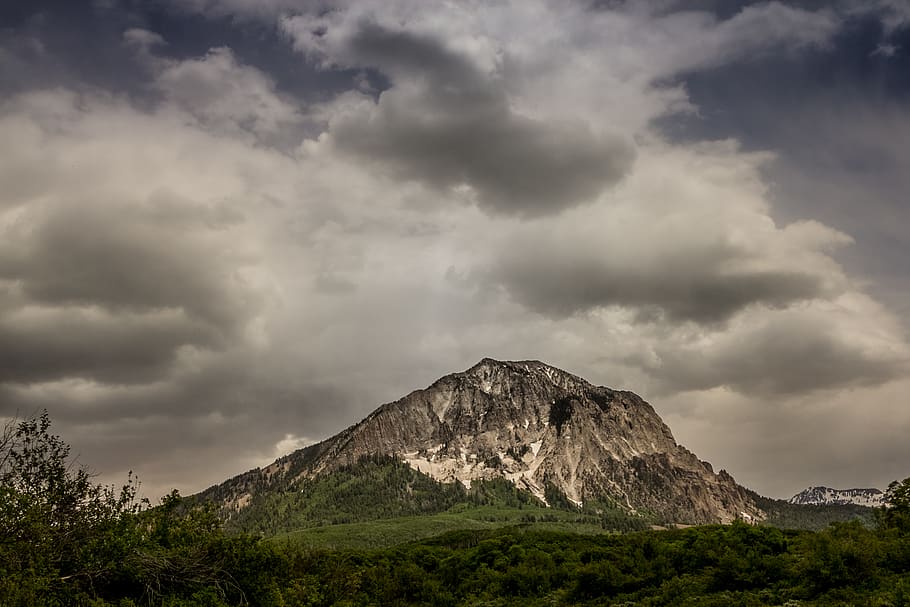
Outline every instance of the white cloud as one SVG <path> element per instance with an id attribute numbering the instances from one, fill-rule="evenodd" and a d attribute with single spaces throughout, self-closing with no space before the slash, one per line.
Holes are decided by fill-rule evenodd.
<path id="1" fill-rule="evenodd" d="M 178 61 L 157 60 L 154 85 L 170 101 L 196 118 L 204 128 L 220 133 L 234 134 L 248 132 L 260 140 L 270 141 L 282 134 L 282 130 L 295 127 L 301 122 L 302 117 L 295 105 L 281 96 L 270 78 L 258 69 L 239 64 L 228 47 L 211 48 L 203 58 Z"/>
<path id="2" fill-rule="evenodd" d="M 905 375 L 910 361 L 910 351 L 902 337 L 898 321 L 873 301 L 858 293 L 849 293 L 830 301 L 818 300 L 778 311 L 757 308 L 744 313 L 723 331 L 706 331 L 697 339 L 680 340 L 674 336 L 654 346 L 658 356 L 650 373 L 671 392 L 726 387 L 750 396 L 774 397 L 866 385 L 878 385 Z"/>
<path id="3" fill-rule="evenodd" d="M 130 28 L 123 33 L 123 40 L 126 45 L 134 48 L 143 53 L 147 53 L 156 47 L 163 46 L 167 43 L 161 35 L 151 31 L 140 28 Z"/>
<path id="4" fill-rule="evenodd" d="M 906 27 L 910 22 L 910 6 L 903 0 L 844 0 L 842 3 L 848 14 L 870 15 L 879 18 L 884 26 L 886 35 L 890 35 L 896 30 Z"/>

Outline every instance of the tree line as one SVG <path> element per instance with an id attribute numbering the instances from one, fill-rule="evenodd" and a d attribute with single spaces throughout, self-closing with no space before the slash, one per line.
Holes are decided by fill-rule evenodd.
<path id="1" fill-rule="evenodd" d="M 241 532 L 226 533 L 216 509 L 170 494 L 154 507 L 137 498 L 137 485 L 132 477 L 120 488 L 95 484 L 84 469 L 72 465 L 67 444 L 50 432 L 51 421 L 46 413 L 7 426 L 0 437 L 0 605 L 175 606 L 483 605 L 906 605 L 910 604 L 910 479 L 892 483 L 887 492 L 890 505 L 877 511 L 873 522 L 837 522 L 820 531 L 802 531 L 734 524 L 620 534 L 586 535 L 536 531 L 518 526 L 494 530 L 456 531 L 428 540 L 377 550 L 317 550 Z M 404 471 L 391 471 L 379 460 L 364 463 L 389 484 L 392 495 L 403 487 L 423 491 Z M 448 503 L 428 495 L 422 503 L 432 509 Z M 349 486 L 350 496 L 360 500 L 357 486 Z M 486 490 L 495 496 L 502 488 L 493 487 Z"/>

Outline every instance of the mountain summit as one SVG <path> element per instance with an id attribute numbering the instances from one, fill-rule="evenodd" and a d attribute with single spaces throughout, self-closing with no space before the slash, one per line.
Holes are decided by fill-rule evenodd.
<path id="1" fill-rule="evenodd" d="M 876 508 L 886 505 L 884 492 L 879 489 L 873 488 L 835 489 L 823 486 L 813 486 L 802 491 L 788 500 L 790 504 L 809 505 L 841 505 L 852 504 Z"/>
<path id="2" fill-rule="evenodd" d="M 241 509 L 260 491 L 328 473 L 372 455 L 391 455 L 440 482 L 470 485 L 472 481 L 505 478 L 544 502 L 554 489 L 579 506 L 588 501 L 613 504 L 632 512 L 646 512 L 677 523 L 729 522 L 737 518 L 763 518 L 750 493 L 725 472 L 715 473 L 711 466 L 675 442 L 670 430 L 649 404 L 632 392 L 596 386 L 575 375 L 538 361 L 501 361 L 485 358 L 468 370 L 443 377 L 428 387 L 380 407 L 359 423 L 322 442 L 284 456 L 266 468 L 249 472 L 209 491 L 230 508 Z"/>

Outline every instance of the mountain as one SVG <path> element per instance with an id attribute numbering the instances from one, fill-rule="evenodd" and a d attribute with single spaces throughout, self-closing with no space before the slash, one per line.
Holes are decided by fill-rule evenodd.
<path id="1" fill-rule="evenodd" d="M 301 491 L 298 487 L 371 457 L 390 456 L 437 481 L 471 487 L 473 482 L 505 479 L 543 504 L 562 498 L 579 507 L 600 504 L 670 522 L 694 524 L 765 518 L 752 493 L 737 484 L 723 469 L 716 474 L 710 465 L 676 443 L 671 432 L 649 404 L 634 393 L 594 385 L 577 376 L 538 361 L 504 362 L 485 358 L 466 371 L 445 376 L 428 387 L 381 406 L 363 420 L 328 439 L 285 456 L 265 468 L 253 470 L 204 492 L 201 497 L 219 502 L 226 510 L 238 514 L 273 491 Z"/>
<path id="2" fill-rule="evenodd" d="M 865 506 L 874 508 L 883 506 L 885 495 L 883 491 L 874 488 L 838 490 L 822 486 L 816 486 L 805 489 L 788 500 L 790 504 L 811 505 L 842 505 L 851 504 Z"/>

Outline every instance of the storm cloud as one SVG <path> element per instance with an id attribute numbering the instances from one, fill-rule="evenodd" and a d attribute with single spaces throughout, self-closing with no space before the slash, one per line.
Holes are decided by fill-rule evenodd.
<path id="1" fill-rule="evenodd" d="M 846 329 L 843 318 L 835 329 L 827 321 L 837 316 L 817 312 L 810 307 L 789 312 L 782 316 L 761 318 L 752 326 L 739 331 L 732 331 L 715 342 L 674 350 L 668 347 L 658 354 L 660 362 L 654 373 L 675 390 L 703 390 L 726 386 L 744 394 L 772 397 L 778 397 L 818 390 L 880 384 L 902 376 L 908 370 L 908 350 L 902 342 L 891 337 Z M 853 322 L 862 321 L 854 317 Z"/>
<path id="2" fill-rule="evenodd" d="M 730 148 L 717 144 L 683 155 L 671 150 L 653 150 L 624 185 L 600 209 L 571 212 L 553 221 L 526 223 L 503 240 L 490 266 L 477 269 L 476 276 L 483 284 L 502 287 L 514 300 L 533 310 L 557 318 L 586 312 L 599 307 L 618 306 L 640 311 L 643 321 L 661 315 L 671 322 L 692 321 L 705 324 L 723 322 L 752 305 L 780 310 L 801 301 L 835 296 L 848 287 L 844 273 L 828 253 L 849 243 L 850 237 L 814 222 L 798 222 L 779 228 L 770 217 L 759 170 L 766 160 L 761 156 L 729 157 Z M 711 165 L 711 175 L 695 174 L 696 167 Z"/>
<path id="3" fill-rule="evenodd" d="M 387 170 L 398 178 L 419 180 L 442 189 L 470 186 L 480 207 L 491 213 L 524 216 L 554 215 L 564 209 L 594 200 L 601 191 L 617 182 L 631 167 L 635 153 L 631 143 L 612 133 L 596 133 L 583 122 L 568 117 L 549 122 L 521 114 L 512 108 L 497 69 L 485 72 L 467 57 L 448 49 L 438 40 L 405 31 L 393 31 L 375 23 L 364 23 L 350 37 L 334 42 L 328 61 L 336 57 L 348 66 L 376 68 L 390 77 L 391 88 L 380 93 L 375 104 L 367 99 L 340 110 L 329 122 L 330 141 L 341 151 Z M 297 35 L 328 36 L 328 32 L 309 33 L 312 24 L 289 20 L 286 27 Z"/>
<path id="4" fill-rule="evenodd" d="M 8 75 L 0 113 L 0 417 L 47 408 L 59 432 L 105 481 L 116 482 L 132 467 L 153 499 L 175 486 L 189 493 L 338 431 L 378 406 L 485 357 L 544 360 L 604 385 L 633 390 L 650 399 L 685 445 L 759 491 L 781 497 L 808 484 L 884 485 L 910 457 L 903 392 L 908 372 L 903 223 L 905 113 L 902 81 L 906 27 L 896 4 L 753 2 L 488 3 L 342 2 L 329 11 L 301 3 L 204 0 L 190 3 L 67 3 L 18 8 L 0 37 L 0 68 Z M 804 65 L 874 66 L 889 77 L 875 104 L 861 94 L 837 106 L 834 84 L 794 71 Z M 93 43 L 84 49 L 64 30 L 69 22 L 85 25 Z M 864 92 L 868 81 L 846 68 L 842 73 Z M 781 467 L 782 453 L 807 465 Z M 896 48 L 888 57 L 873 52 L 883 43 Z M 773 108 L 762 123 L 753 108 Z M 712 97 L 724 85 L 738 94 Z"/>

